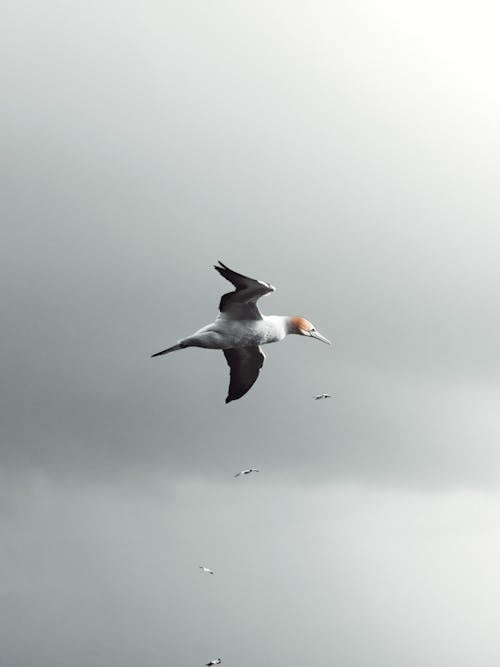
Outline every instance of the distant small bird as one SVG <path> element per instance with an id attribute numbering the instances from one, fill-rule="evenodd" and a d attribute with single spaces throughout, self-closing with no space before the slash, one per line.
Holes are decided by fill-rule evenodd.
<path id="1" fill-rule="evenodd" d="M 266 316 L 261 313 L 256 302 L 263 296 L 276 290 L 271 284 L 247 277 L 232 270 L 219 261 L 220 266 L 213 266 L 222 276 L 234 285 L 236 289 L 222 296 L 219 306 L 220 313 L 214 322 L 200 329 L 190 336 L 182 339 L 176 344 L 153 355 L 155 357 L 188 347 L 197 347 L 222 350 L 230 369 L 230 382 L 226 403 L 240 398 L 248 392 L 257 379 L 264 362 L 265 356 L 260 345 L 281 341 L 289 334 L 296 334 L 316 339 L 329 344 L 328 340 L 318 332 L 312 323 L 302 317 L 294 316 Z"/>
<path id="2" fill-rule="evenodd" d="M 326 399 L 331 397 L 331 395 L 330 394 L 322 393 L 324 394 L 319 394 L 314 396 L 313 398 L 316 400 Z"/>
<path id="3" fill-rule="evenodd" d="M 221 657 L 219 657 L 206 663 L 206 667 L 211 667 L 212 665 L 216 665 L 221 664 L 222 660 Z"/>
<path id="4" fill-rule="evenodd" d="M 212 570 L 202 565 L 199 565 L 199 568 L 202 569 L 203 572 L 213 575 L 216 574 Z"/>
<path id="5" fill-rule="evenodd" d="M 251 469 L 246 469 L 242 470 L 234 475 L 234 477 L 238 477 L 240 475 L 247 475 L 253 472 L 261 472 L 257 469 L 249 468 Z"/>

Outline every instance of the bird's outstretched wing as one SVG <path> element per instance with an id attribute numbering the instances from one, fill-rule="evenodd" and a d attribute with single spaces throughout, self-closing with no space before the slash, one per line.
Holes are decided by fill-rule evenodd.
<path id="1" fill-rule="evenodd" d="M 276 290 L 273 286 L 269 284 L 240 274 L 230 269 L 219 261 L 220 266 L 213 266 L 221 275 L 235 286 L 235 290 L 225 294 L 221 297 L 219 308 L 220 312 L 240 319 L 262 319 L 262 315 L 256 305 L 259 298 Z"/>
<path id="2" fill-rule="evenodd" d="M 240 348 L 228 349 L 223 350 L 227 362 L 230 367 L 230 383 L 226 403 L 240 398 L 248 392 L 257 379 L 264 362 L 265 356 L 259 345 Z"/>

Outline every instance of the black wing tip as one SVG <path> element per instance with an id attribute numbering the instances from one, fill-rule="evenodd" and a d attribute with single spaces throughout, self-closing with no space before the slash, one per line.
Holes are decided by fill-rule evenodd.
<path id="1" fill-rule="evenodd" d="M 219 262 L 220 266 L 216 265 L 212 265 L 222 276 L 226 277 L 226 273 L 239 275 L 241 274 L 237 274 L 237 272 L 231 269 L 227 266 L 221 262 Z"/>
<path id="2" fill-rule="evenodd" d="M 240 399 L 247 394 L 251 387 L 246 388 L 243 392 L 239 392 L 232 395 L 228 395 L 225 400 L 226 405 L 227 404 L 233 401 L 239 400 Z"/>
<path id="3" fill-rule="evenodd" d="M 213 265 L 213 267 L 220 275 L 228 280 L 230 279 L 227 276 L 227 272 L 231 270 L 224 266 L 221 266 Z"/>
<path id="4" fill-rule="evenodd" d="M 241 399 L 249 390 L 250 389 L 247 389 L 241 393 L 237 392 L 232 394 L 228 393 L 227 398 L 226 396 L 225 403 L 227 404 L 233 401 Z"/>
<path id="5" fill-rule="evenodd" d="M 222 269 L 230 270 L 229 267 L 219 260 L 218 259 L 218 264 L 221 266 L 213 265 L 213 266 L 216 270 L 220 271 Z"/>

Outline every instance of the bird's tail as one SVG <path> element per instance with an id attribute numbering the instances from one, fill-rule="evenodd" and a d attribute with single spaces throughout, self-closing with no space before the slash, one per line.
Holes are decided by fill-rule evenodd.
<path id="1" fill-rule="evenodd" d="M 180 343 L 179 343 L 152 355 L 151 354 L 151 358 L 163 355 L 177 350 L 182 349 L 187 346 Z"/>

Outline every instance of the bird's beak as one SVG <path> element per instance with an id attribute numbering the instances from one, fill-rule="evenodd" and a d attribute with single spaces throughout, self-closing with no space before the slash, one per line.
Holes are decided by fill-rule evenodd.
<path id="1" fill-rule="evenodd" d="M 309 335 L 312 337 L 317 339 L 327 344 L 331 345 L 331 342 L 326 338 L 316 331 L 309 331 Z"/>

